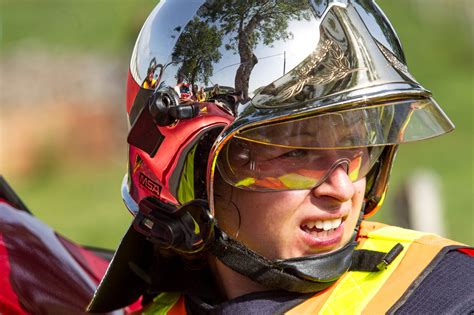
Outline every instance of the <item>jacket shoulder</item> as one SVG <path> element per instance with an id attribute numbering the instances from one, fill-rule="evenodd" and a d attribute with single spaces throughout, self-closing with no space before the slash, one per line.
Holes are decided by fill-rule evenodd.
<path id="1" fill-rule="evenodd" d="M 416 314 L 420 313 L 439 314 L 451 313 L 462 314 L 474 313 L 474 250 L 465 248 L 458 246 L 451 246 L 443 249 L 423 271 L 411 285 L 405 293 L 392 308 L 393 313 L 400 314 Z"/>
<path id="2" fill-rule="evenodd" d="M 464 290 L 467 286 L 462 283 L 460 275 L 466 272 L 470 276 L 474 274 L 472 268 L 474 264 L 473 257 L 468 254 L 469 250 L 463 252 L 459 251 L 468 248 L 466 245 L 434 234 L 371 222 L 364 222 L 361 229 L 360 242 L 372 248 L 385 244 L 387 249 L 397 243 L 401 243 L 404 247 L 404 254 L 400 257 L 398 265 L 392 267 L 393 272 L 365 309 L 369 311 L 394 313 L 402 310 L 408 313 L 444 313 L 440 307 L 429 308 L 444 300 L 440 298 L 452 292 L 461 297 L 457 302 L 451 298 L 452 303 L 444 303 L 455 309 L 460 309 L 466 306 L 459 302 L 473 300 L 469 295 L 474 289 Z M 443 283 L 443 279 L 450 281 L 448 286 Z M 437 295 L 431 293 L 430 290 L 437 290 Z M 441 277 L 440 274 L 445 274 L 446 278 Z"/>

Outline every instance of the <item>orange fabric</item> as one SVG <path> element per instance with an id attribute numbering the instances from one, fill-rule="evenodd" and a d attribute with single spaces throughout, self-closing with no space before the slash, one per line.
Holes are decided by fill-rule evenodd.
<path id="1" fill-rule="evenodd" d="M 182 294 L 179 299 L 168 312 L 167 315 L 182 315 L 187 314 L 186 311 L 184 296 Z"/>
<path id="2" fill-rule="evenodd" d="M 362 221 L 360 227 L 360 231 L 359 235 L 367 237 L 368 233 L 375 231 L 379 229 L 387 226 L 387 224 L 377 222 L 367 221 L 363 220 L 365 221 Z"/>
<path id="3" fill-rule="evenodd" d="M 387 225 L 382 223 L 376 222 L 366 221 L 362 221 L 360 226 L 359 233 L 359 238 L 367 238 L 369 233 L 377 230 L 387 226 Z"/>

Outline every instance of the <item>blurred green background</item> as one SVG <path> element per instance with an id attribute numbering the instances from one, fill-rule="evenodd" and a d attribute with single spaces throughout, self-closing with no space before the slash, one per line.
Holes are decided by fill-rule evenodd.
<path id="1" fill-rule="evenodd" d="M 126 123 L 124 99 L 126 73 L 133 44 L 141 25 L 156 2 L 149 0 L 96 1 L 58 0 L 0 0 L 0 72 L 2 99 L 0 115 L 0 171 L 17 191 L 36 216 L 70 239 L 86 244 L 114 249 L 132 219 L 121 202 L 120 185 L 126 169 Z M 397 198 L 397 190 L 417 170 L 431 170 L 440 176 L 446 236 L 470 244 L 474 244 L 473 191 L 473 104 L 474 15 L 471 0 L 378 0 L 379 4 L 391 21 L 402 41 L 410 70 L 423 85 L 434 93 L 435 98 L 445 110 L 457 127 L 453 133 L 437 139 L 401 146 L 392 174 L 392 180 L 386 203 L 373 219 L 389 223 L 394 222 L 400 207 Z M 81 67 L 82 55 L 97 61 L 97 72 L 109 62 L 118 65 L 119 70 L 109 79 L 114 81 L 113 89 L 103 86 L 112 95 L 94 105 L 103 109 L 92 116 L 77 117 L 81 112 L 96 113 L 80 101 L 80 96 L 90 96 L 88 83 L 94 88 L 105 82 L 94 83 L 87 79 L 68 85 L 68 80 L 85 73 Z M 60 74 L 49 78 L 36 68 L 49 59 L 53 68 L 56 60 L 64 61 Z M 33 91 L 59 88 L 62 83 L 67 87 L 59 89 L 67 96 L 41 99 L 43 94 Z M 21 72 L 15 82 L 11 77 L 16 69 Z M 73 94 L 78 92 L 79 100 L 68 101 Z M 101 128 L 91 128 L 92 124 L 102 121 Z M 106 133 L 100 143 L 100 132 Z M 38 77 L 28 75 L 35 70 Z M 19 91 L 7 98 L 12 90 Z M 48 104 L 57 100 L 61 105 Z M 63 125 L 54 122 L 62 119 Z M 25 150 L 15 150 L 19 146 Z"/>

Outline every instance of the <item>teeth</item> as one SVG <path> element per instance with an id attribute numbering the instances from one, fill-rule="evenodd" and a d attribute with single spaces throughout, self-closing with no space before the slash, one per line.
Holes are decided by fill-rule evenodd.
<path id="1" fill-rule="evenodd" d="M 323 229 L 326 231 L 330 230 L 331 228 L 332 230 L 332 220 L 326 220 L 328 221 L 323 221 Z"/>
<path id="2" fill-rule="evenodd" d="M 315 227 L 320 230 L 329 231 L 329 230 L 338 228 L 341 224 L 342 220 L 341 218 L 336 218 L 338 219 L 329 220 L 321 221 L 323 220 L 312 221 L 305 224 L 305 226 L 309 229 L 311 229 Z"/>
<path id="3" fill-rule="evenodd" d="M 324 223 L 323 225 L 323 221 L 317 221 L 316 220 L 315 225 L 318 229 L 323 229 Z"/>
<path id="4" fill-rule="evenodd" d="M 311 229 L 315 226 L 315 222 L 309 222 L 305 225 L 310 229 Z"/>

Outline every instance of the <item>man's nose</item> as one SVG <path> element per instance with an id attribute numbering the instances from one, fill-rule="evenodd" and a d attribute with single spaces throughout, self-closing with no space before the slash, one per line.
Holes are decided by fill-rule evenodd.
<path id="1" fill-rule="evenodd" d="M 340 165 L 333 170 L 331 172 L 323 183 L 317 187 L 313 189 L 313 194 L 317 197 L 324 197 L 322 196 L 330 197 L 339 201 L 344 202 L 350 200 L 353 196 L 355 192 L 355 188 L 353 183 L 350 178 L 347 172 L 347 167 Z"/>

